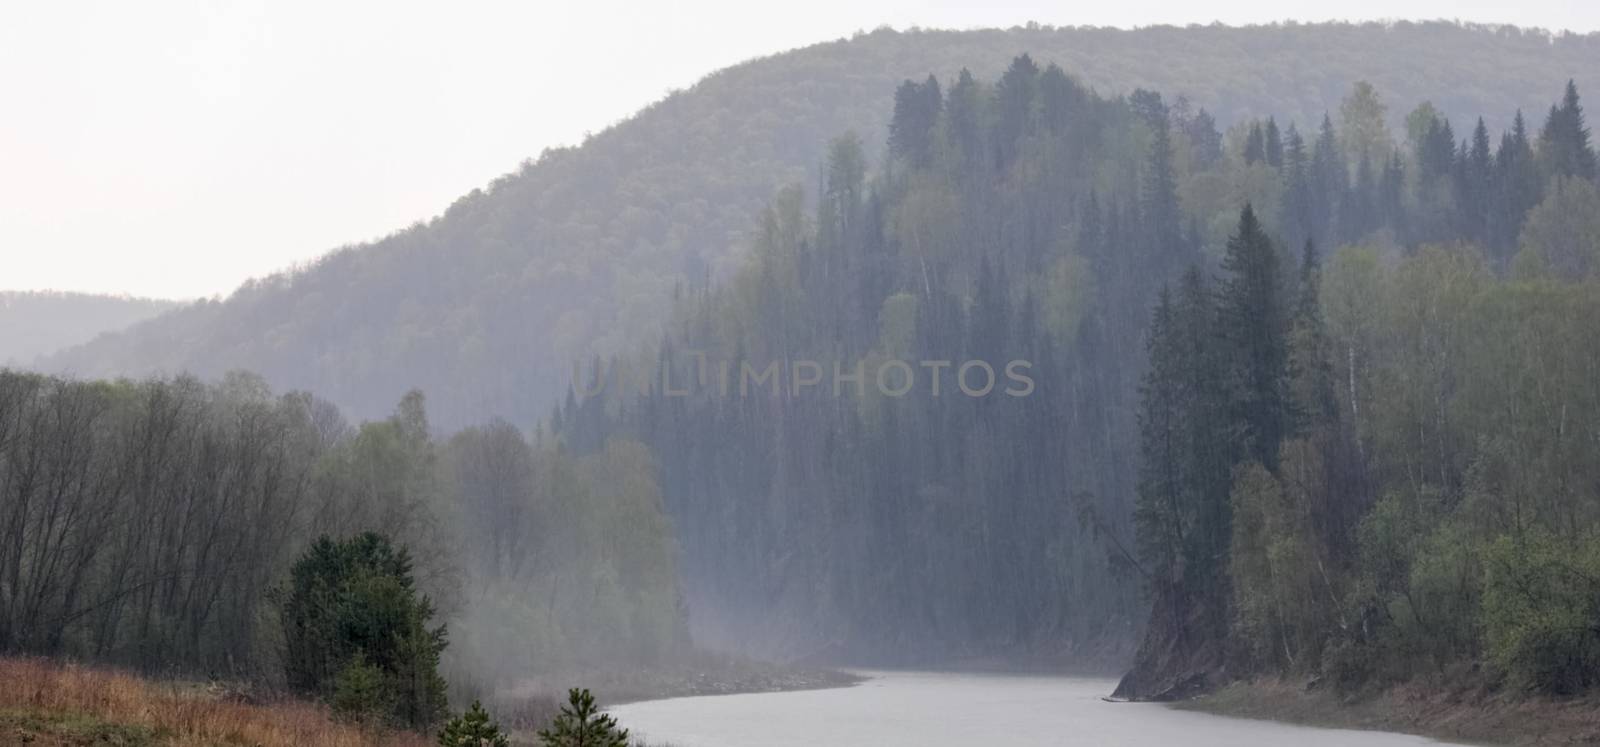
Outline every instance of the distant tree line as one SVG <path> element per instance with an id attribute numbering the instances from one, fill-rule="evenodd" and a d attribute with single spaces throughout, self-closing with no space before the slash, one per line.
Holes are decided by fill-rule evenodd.
<path id="1" fill-rule="evenodd" d="M 873 168 L 885 149 L 882 135 L 892 116 L 896 85 L 934 73 L 946 94 L 964 65 L 981 84 L 996 81 L 1020 49 L 1056 63 L 1102 95 L 1124 94 L 1141 85 L 1166 93 L 1175 124 L 1217 136 L 1196 152 L 1202 160 L 1226 148 L 1236 160 L 1242 143 L 1232 125 L 1275 114 L 1280 129 L 1295 121 L 1310 150 L 1325 110 L 1345 133 L 1338 102 L 1354 81 L 1368 80 L 1391 101 L 1389 129 L 1400 133 L 1406 106 L 1432 97 L 1435 113 L 1454 122 L 1453 147 L 1468 137 L 1479 112 L 1496 138 L 1519 107 L 1527 113 L 1531 139 L 1557 82 L 1600 68 L 1600 45 L 1594 36 L 1497 26 L 1403 21 L 1125 29 L 1037 25 L 968 31 L 880 29 L 756 59 L 716 72 L 569 148 L 549 149 L 411 225 L 373 242 L 334 250 L 307 265 L 245 284 L 224 298 L 202 301 L 48 359 L 43 369 L 99 378 L 188 370 L 209 380 L 236 369 L 258 372 L 279 391 L 306 390 L 338 403 L 353 419 L 382 419 L 408 389 L 426 391 L 432 420 L 450 431 L 499 417 L 528 429 L 565 393 L 571 361 L 624 353 L 659 339 L 678 283 L 692 289 L 731 278 L 751 253 L 751 218 L 784 184 L 801 183 L 814 192 L 830 139 L 850 128 L 861 134 Z M 1197 184 L 1184 192 L 1185 212 L 1201 218 L 1210 253 L 1217 253 L 1241 204 L 1201 206 L 1193 200 L 1236 201 L 1231 187 Z M 1105 143 L 1118 169 L 1093 178 L 1117 181 L 1146 154 L 1115 132 Z M 1254 201 L 1263 220 L 1277 231 L 1277 205 Z M 1190 140 L 1175 129 L 1171 140 L 1180 154 Z M 7 323 L 0 313 L 0 364 Z M 31 315 L 24 333 L 42 328 Z M 1195 106 L 1175 106 L 1180 92 Z M 1375 154 L 1371 176 L 1383 176 Z"/>

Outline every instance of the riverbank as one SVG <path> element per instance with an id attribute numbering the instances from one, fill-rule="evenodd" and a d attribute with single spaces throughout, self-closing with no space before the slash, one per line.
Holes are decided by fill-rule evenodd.
<path id="1" fill-rule="evenodd" d="M 523 679 L 513 686 L 490 695 L 468 695 L 480 698 L 498 722 L 510 732 L 514 746 L 536 745 L 535 731 L 548 725 L 565 701 L 568 688 L 579 687 L 591 690 L 603 707 L 683 697 L 818 690 L 853 686 L 867 679 L 859 675 L 831 669 L 782 665 L 702 651 L 676 663 L 647 667 L 586 668 L 580 671 L 544 673 Z"/>
<path id="2" fill-rule="evenodd" d="M 1308 682 L 1277 679 L 1265 679 L 1232 684 L 1212 693 L 1170 704 L 1175 708 L 1232 717 L 1279 721 L 1312 726 L 1411 733 L 1451 742 L 1485 745 L 1539 746 L 1548 745 L 1600 744 L 1600 698 L 1592 697 L 1564 700 L 1516 697 L 1505 693 L 1489 692 L 1478 686 L 1438 687 L 1403 685 L 1381 692 L 1346 697 L 1323 687 L 1307 687 Z"/>
<path id="3" fill-rule="evenodd" d="M 36 658 L 0 658 L 0 744 L 26 744 L 54 747 L 72 745 L 117 745 L 139 747 L 234 744 L 280 747 L 312 745 L 335 747 L 422 747 L 434 743 L 427 735 L 359 727 L 336 721 L 327 707 L 290 698 L 260 699 L 198 683 L 152 681 L 125 673 Z"/>
<path id="4" fill-rule="evenodd" d="M 492 699 L 499 702 L 521 700 L 564 701 L 568 687 L 583 687 L 591 690 L 604 705 L 610 705 L 680 697 L 805 690 L 852 686 L 864 680 L 859 675 L 823 668 L 789 666 L 709 653 L 700 653 L 685 661 L 652 667 L 622 666 L 584 669 L 576 672 L 551 672 L 525 678 L 512 687 L 495 694 Z"/>

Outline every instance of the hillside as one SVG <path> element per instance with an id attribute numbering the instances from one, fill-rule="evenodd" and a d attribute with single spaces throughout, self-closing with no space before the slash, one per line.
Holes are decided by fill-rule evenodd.
<path id="1" fill-rule="evenodd" d="M 178 307 L 180 303 L 160 300 L 74 293 L 0 291 L 0 364 L 20 365 L 28 363 L 39 357 L 88 342 L 101 333 L 120 330 Z"/>
<path id="2" fill-rule="evenodd" d="M 816 167 L 830 137 L 854 129 L 868 145 L 882 142 L 896 84 L 933 73 L 946 82 L 965 66 L 981 79 L 994 78 L 1020 51 L 1055 64 L 1106 96 L 1146 86 L 1213 112 L 1222 127 L 1268 113 L 1299 122 L 1308 132 L 1357 79 L 1370 81 L 1390 105 L 1388 117 L 1395 132 L 1413 103 L 1430 99 L 1443 114 L 1461 119 L 1483 113 L 1497 132 L 1518 106 L 1538 118 L 1553 99 L 1555 83 L 1600 69 L 1600 38 L 1429 24 L 1112 29 L 1036 27 L 965 32 L 884 30 L 759 59 L 720 71 L 573 148 L 552 151 L 453 203 L 442 215 L 373 243 L 340 249 L 304 269 L 248 283 L 223 302 L 202 302 L 48 359 L 45 368 L 96 376 L 187 369 L 209 376 L 240 367 L 262 373 L 275 387 L 317 390 L 360 418 L 381 415 L 411 386 L 427 390 L 439 423 L 448 427 L 498 414 L 525 425 L 544 415 L 565 386 L 573 361 L 654 338 L 675 286 L 730 276 L 741 260 L 755 215 L 781 185 L 817 183 Z"/>

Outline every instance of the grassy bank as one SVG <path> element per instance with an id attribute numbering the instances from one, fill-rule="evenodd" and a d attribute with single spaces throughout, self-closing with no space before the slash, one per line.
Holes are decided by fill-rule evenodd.
<path id="1" fill-rule="evenodd" d="M 1487 745 L 1563 745 L 1600 743 L 1600 697 L 1561 700 L 1528 698 L 1468 685 L 1448 686 L 1401 685 L 1386 691 L 1346 697 L 1323 687 L 1308 688 L 1306 682 L 1266 679 L 1247 683 L 1236 683 L 1214 693 L 1174 704 L 1176 708 L 1236 717 L 1274 720 L 1332 728 L 1381 730 L 1417 734 L 1447 741 Z"/>
<path id="2" fill-rule="evenodd" d="M 123 672 L 37 658 L 0 658 L 0 745 L 22 744 L 55 747 L 86 745 L 118 745 L 124 747 L 194 747 L 222 745 L 257 747 L 366 747 L 370 746 L 419 747 L 434 744 L 432 736 L 410 732 L 370 729 L 337 720 L 326 706 L 286 697 L 270 697 L 203 683 L 154 680 Z M 691 666 L 663 669 L 594 671 L 527 682 L 516 691 L 483 698 L 492 715 L 513 735 L 515 745 L 534 745 L 534 730 L 547 726 L 559 710 L 558 701 L 573 683 L 592 689 L 607 705 L 656 698 L 849 686 L 861 678 L 831 670 L 799 669 L 708 655 Z"/>
<path id="3" fill-rule="evenodd" d="M 370 745 L 419 746 L 431 744 L 431 739 L 412 733 L 365 730 L 335 721 L 325 707 L 286 698 L 255 702 L 240 695 L 209 689 L 201 685 L 150 681 L 129 674 L 31 658 L 0 659 L 0 744 L 66 745 L 123 745 L 129 747 L 194 747 L 218 745 L 248 745 L 254 747 L 293 747 L 304 745 L 339 747 L 365 747 Z"/>

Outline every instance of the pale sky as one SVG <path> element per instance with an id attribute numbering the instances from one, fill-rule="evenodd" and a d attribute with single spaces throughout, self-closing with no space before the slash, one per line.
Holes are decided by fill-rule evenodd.
<path id="1" fill-rule="evenodd" d="M 182 298 L 224 294 L 241 282 L 436 215 L 453 200 L 551 146 L 575 144 L 671 91 L 739 61 L 886 25 L 961 28 L 1040 24 L 1121 26 L 1282 21 L 1293 5 L 1277 0 L 1046 2 L 1041 0 L 728 2 L 432 2 L 31 2 L 0 5 L 0 289 L 58 289 Z M 1301 21 L 1447 18 L 1589 32 L 1600 28 L 1600 3 L 1572 1 L 1345 0 L 1315 12 L 1292 10 Z"/>

